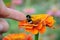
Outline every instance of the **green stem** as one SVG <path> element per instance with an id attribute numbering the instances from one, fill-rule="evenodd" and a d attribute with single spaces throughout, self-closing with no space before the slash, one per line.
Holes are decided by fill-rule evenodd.
<path id="1" fill-rule="evenodd" d="M 39 38 L 39 33 L 35 35 L 35 40 L 38 40 Z"/>

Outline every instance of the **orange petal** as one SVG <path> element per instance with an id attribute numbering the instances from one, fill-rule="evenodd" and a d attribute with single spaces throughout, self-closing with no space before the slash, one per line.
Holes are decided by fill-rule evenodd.
<path id="1" fill-rule="evenodd" d="M 1 40 L 11 40 L 11 38 L 7 37 L 6 37 Z"/>
<path id="2" fill-rule="evenodd" d="M 33 34 L 37 34 L 38 32 L 38 30 L 34 28 L 34 29 L 31 30 L 32 35 Z"/>
<path id="3" fill-rule="evenodd" d="M 22 26 L 26 23 L 21 22 L 19 22 L 19 26 Z"/>
<path id="4" fill-rule="evenodd" d="M 46 31 L 46 27 L 44 26 L 38 31 L 42 34 Z"/>
<path id="5" fill-rule="evenodd" d="M 49 25 L 47 26 L 52 27 L 54 25 L 55 21 L 53 18 L 53 17 L 50 16 L 50 17 L 46 19 L 46 25 Z"/>
<path id="6" fill-rule="evenodd" d="M 26 28 L 25 31 L 30 32 L 31 32 L 31 29 Z"/>
<path id="7" fill-rule="evenodd" d="M 27 36 L 26 40 L 33 40 L 32 35 L 30 34 L 28 35 Z"/>
<path id="8" fill-rule="evenodd" d="M 21 21 L 17 23 L 20 25 L 20 26 L 28 23 L 24 20 L 25 21 Z"/>
<path id="9" fill-rule="evenodd" d="M 27 25 L 29 26 L 25 26 L 25 28 L 32 29 L 34 27 L 31 25 Z"/>
<path id="10" fill-rule="evenodd" d="M 42 24 L 38 24 L 37 29 L 41 29 L 42 28 Z"/>
<path id="11" fill-rule="evenodd" d="M 26 38 L 26 34 L 22 33 L 21 33 L 17 36 L 21 39 L 25 39 Z"/>

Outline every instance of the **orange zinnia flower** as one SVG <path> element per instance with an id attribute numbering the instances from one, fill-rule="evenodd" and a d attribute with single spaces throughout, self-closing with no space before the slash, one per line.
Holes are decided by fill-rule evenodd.
<path id="1" fill-rule="evenodd" d="M 9 35 L 4 37 L 2 40 L 29 40 L 27 39 L 31 40 L 32 40 L 32 39 L 31 35 L 27 35 L 23 33 L 19 33 L 21 34 L 9 34 Z"/>
<path id="2" fill-rule="evenodd" d="M 50 16 L 46 14 L 41 14 L 37 15 L 31 15 L 31 18 L 33 22 L 31 25 L 27 20 L 21 21 L 19 23 L 19 27 L 24 26 L 24 27 L 27 32 L 31 32 L 33 34 L 37 34 L 39 31 L 42 35 L 46 30 L 46 26 L 50 27 L 51 29 L 53 26 L 55 21 L 52 16 Z"/>

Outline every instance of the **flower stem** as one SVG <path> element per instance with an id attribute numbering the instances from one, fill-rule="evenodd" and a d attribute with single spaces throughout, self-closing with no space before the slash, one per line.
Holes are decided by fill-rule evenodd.
<path id="1" fill-rule="evenodd" d="M 39 33 L 35 35 L 35 40 L 38 40 L 39 38 Z"/>

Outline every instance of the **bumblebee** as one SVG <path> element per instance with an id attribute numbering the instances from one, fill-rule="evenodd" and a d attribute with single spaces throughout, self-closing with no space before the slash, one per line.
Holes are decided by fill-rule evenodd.
<path id="1" fill-rule="evenodd" d="M 27 15 L 26 17 L 28 22 L 32 24 L 33 22 L 30 15 Z"/>

